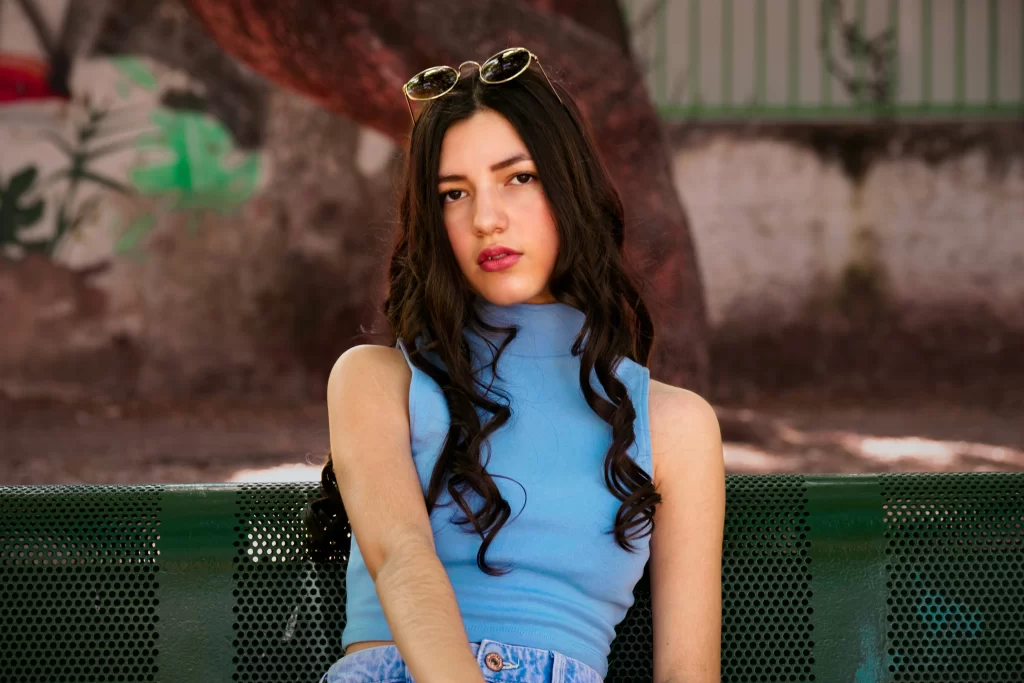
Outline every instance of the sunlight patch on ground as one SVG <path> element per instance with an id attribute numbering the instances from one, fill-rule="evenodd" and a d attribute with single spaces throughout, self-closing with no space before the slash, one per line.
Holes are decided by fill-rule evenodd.
<path id="1" fill-rule="evenodd" d="M 1014 448 L 969 441 L 932 439 L 918 436 L 884 437 L 841 431 L 807 433 L 798 441 L 787 439 L 788 444 L 777 451 L 750 443 L 724 442 L 723 449 L 727 472 L 743 473 L 858 472 L 920 471 L 943 472 L 970 471 L 1024 471 L 1024 451 Z"/>
<path id="2" fill-rule="evenodd" d="M 314 481 L 319 482 L 323 466 L 315 466 L 300 464 L 287 464 L 272 467 L 257 469 L 242 469 L 237 471 L 225 481 L 230 482 L 299 482 Z"/>
<path id="3" fill-rule="evenodd" d="M 928 459 L 939 467 L 955 467 L 962 458 L 976 459 L 988 461 L 994 464 L 1021 464 L 1022 453 L 1015 449 L 974 442 L 960 441 L 945 441 L 916 437 L 885 438 L 852 436 L 844 439 L 844 445 L 864 456 L 880 462 L 887 462 L 907 457 Z"/>
<path id="4" fill-rule="evenodd" d="M 778 468 L 778 461 L 777 454 L 746 444 L 726 442 L 722 445 L 727 471 L 748 472 L 763 472 L 767 473 Z"/>
<path id="5" fill-rule="evenodd" d="M 724 442 L 723 449 L 727 471 L 734 473 L 795 473 L 807 470 L 820 472 L 824 463 L 834 462 L 836 466 L 830 471 L 891 471 L 893 467 L 914 471 L 980 471 L 1024 468 L 1024 452 L 1013 448 L 975 442 L 931 439 L 916 436 L 896 437 L 880 437 L 848 432 L 815 433 L 810 439 L 803 438 L 797 443 L 790 439 L 790 447 L 778 452 L 746 443 Z M 271 467 L 238 469 L 226 481 L 231 482 L 320 482 L 322 465 L 290 463 Z M 860 466 L 851 466 L 859 460 Z"/>

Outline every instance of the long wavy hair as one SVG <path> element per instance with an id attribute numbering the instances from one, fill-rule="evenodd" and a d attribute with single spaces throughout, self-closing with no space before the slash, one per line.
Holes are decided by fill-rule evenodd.
<path id="1" fill-rule="evenodd" d="M 621 501 L 611 533 L 622 548 L 635 553 L 634 541 L 653 532 L 655 506 L 662 501 L 649 476 L 626 452 L 635 439 L 635 406 L 625 386 L 612 372 L 623 356 L 646 367 L 654 337 L 654 326 L 637 284 L 644 281 L 627 265 L 624 253 L 624 215 L 621 199 L 596 149 L 590 129 L 569 92 L 556 83 L 563 105 L 533 65 L 522 75 L 504 84 L 482 84 L 477 75 L 461 77 L 453 91 L 426 104 L 411 132 L 399 194 L 399 230 L 391 255 L 384 312 L 392 330 L 392 344 L 402 338 L 413 364 L 432 378 L 442 390 L 451 416 L 448 433 L 433 470 L 424 500 L 429 515 L 444 490 L 465 516 L 453 521 L 482 537 L 476 564 L 492 577 L 510 571 L 487 564 L 486 551 L 510 515 L 510 507 L 481 461 L 481 450 L 488 437 L 508 422 L 512 413 L 508 403 L 491 400 L 471 369 L 471 350 L 463 335 L 464 328 L 508 333 L 488 365 L 495 371 L 500 354 L 516 335 L 517 327 L 492 327 L 479 318 L 474 302 L 477 295 L 468 285 L 447 238 L 438 186 L 441 144 L 448 127 L 486 108 L 504 116 L 520 135 L 536 165 L 540 182 L 554 214 L 560 247 L 548 286 L 555 299 L 585 313 L 584 325 L 571 350 L 580 360 L 579 378 L 583 396 L 593 411 L 612 427 L 613 438 L 603 463 L 605 485 Z M 307 504 L 303 517 L 308 529 L 311 554 L 316 560 L 347 559 L 351 531 L 329 453 L 321 475 L 322 497 Z M 592 388 L 590 378 L 594 369 L 609 402 Z M 436 354 L 445 367 L 433 365 L 424 352 Z M 473 493 L 483 501 L 473 510 L 467 500 Z M 482 424 L 476 408 L 482 408 L 490 417 Z"/>

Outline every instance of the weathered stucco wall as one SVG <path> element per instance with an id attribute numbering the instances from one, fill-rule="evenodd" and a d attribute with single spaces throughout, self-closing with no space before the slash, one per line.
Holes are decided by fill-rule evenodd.
<path id="1" fill-rule="evenodd" d="M 917 125 L 869 124 L 826 126 L 677 126 L 670 128 L 677 184 L 689 213 L 705 281 L 721 382 L 743 378 L 755 384 L 784 387 L 810 382 L 841 383 L 877 391 L 909 384 L 951 391 L 972 381 L 1006 380 L 1006 391 L 1024 375 L 1021 353 L 1024 335 L 1024 127 L 1017 123 Z"/>
<path id="2" fill-rule="evenodd" d="M 38 139 L 37 121 L 46 120 L 50 131 L 72 128 L 62 139 L 74 139 L 73 111 L 50 104 L 21 105 L 21 113 L 34 121 L 27 127 L 8 116 L 0 125 L 0 175 L 8 189 L 3 198 L 24 214 L 40 203 L 44 209 L 32 225 L 14 227 L 0 257 L 0 381 L 9 391 L 76 394 L 96 391 L 163 392 L 277 390 L 291 394 L 308 390 L 309 372 L 317 373 L 358 334 L 371 288 L 380 286 L 394 159 L 391 143 L 286 92 L 268 94 L 264 139 L 258 149 L 209 158 L 191 147 L 215 144 L 185 124 L 181 149 L 168 149 L 163 138 L 152 147 L 128 145 L 88 169 L 109 184 L 124 183 L 123 191 L 83 179 L 71 199 L 67 181 L 43 187 L 42 179 L 60 172 L 67 162 L 47 139 Z M 259 178 L 244 195 L 221 203 L 208 175 L 233 175 L 248 160 L 258 163 Z M 132 181 L 149 171 L 166 185 L 151 193 L 142 192 Z M 20 173 L 27 190 L 12 200 L 10 187 Z M 178 115 L 158 107 L 149 107 L 149 117 Z M 90 90 L 89 69 L 83 68 L 79 87 Z M 58 216 L 65 204 L 73 220 Z M 206 115 L 197 125 L 216 124 Z"/>
<path id="3" fill-rule="evenodd" d="M 813 147 L 807 127 L 676 129 L 675 171 L 678 188 L 690 215 L 705 278 L 711 322 L 716 325 L 734 321 L 771 326 L 803 317 L 828 289 L 840 287 L 852 277 L 871 278 L 886 302 L 909 310 L 986 308 L 1009 326 L 1024 326 L 1024 157 L 1022 127 L 993 124 L 970 145 L 962 139 L 970 126 L 921 127 L 865 126 L 860 140 L 842 137 L 843 128 L 835 128 L 835 141 L 857 158 L 843 159 Z M 928 157 L 904 146 L 923 141 L 936 149 L 947 148 L 945 155 Z M 827 137 L 827 131 L 814 131 L 816 143 Z"/>

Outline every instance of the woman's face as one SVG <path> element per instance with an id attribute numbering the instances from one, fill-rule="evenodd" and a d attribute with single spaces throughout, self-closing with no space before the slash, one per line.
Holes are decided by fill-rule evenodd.
<path id="1" fill-rule="evenodd" d="M 498 305 L 551 303 L 555 301 L 548 287 L 558 249 L 558 233 L 546 196 L 541 186 L 536 167 L 519 135 L 503 116 L 492 110 L 483 110 L 449 127 L 442 142 L 438 188 L 446 229 L 454 254 L 471 288 L 492 303 Z M 521 254 L 513 264 L 501 270 L 488 270 L 479 263 L 480 251 L 493 246 L 500 246 Z"/>

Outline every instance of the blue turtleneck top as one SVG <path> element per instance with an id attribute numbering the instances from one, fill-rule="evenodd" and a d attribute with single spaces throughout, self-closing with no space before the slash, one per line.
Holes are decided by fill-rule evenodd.
<path id="1" fill-rule="evenodd" d="M 583 661 L 605 676 L 614 629 L 634 602 L 632 592 L 649 557 L 649 536 L 633 541 L 639 552 L 624 551 L 610 534 L 620 502 L 604 483 L 603 462 L 612 441 L 612 429 L 586 404 L 579 382 L 580 359 L 571 355 L 571 346 L 584 322 L 584 313 L 563 303 L 498 306 L 478 297 L 480 316 L 493 325 L 519 325 L 518 335 L 502 353 L 494 386 L 509 396 L 512 415 L 507 423 L 491 436 L 482 453 L 485 465 L 512 511 L 487 551 L 486 561 L 493 566 L 511 566 L 511 573 L 493 578 L 480 570 L 475 559 L 482 539 L 470 528 L 450 523 L 463 515 L 444 491 L 430 517 L 437 553 L 450 578 L 470 643 L 490 639 L 517 645 L 553 650 Z M 425 494 L 449 426 L 449 413 L 442 391 L 432 378 L 409 362 L 412 372 L 409 393 L 411 452 Z M 346 626 L 342 635 L 343 646 L 365 640 L 394 640 L 354 535 L 347 572 Z M 649 369 L 623 357 L 613 370 L 627 388 L 636 411 L 635 440 L 627 452 L 652 477 L 648 411 Z M 506 333 L 477 332 L 463 331 L 474 356 L 474 367 L 486 387 L 493 377 L 487 363 L 494 355 L 485 338 L 498 346 Z M 590 383 L 601 397 L 608 397 L 593 371 Z M 482 500 L 469 492 L 466 501 L 476 511 Z M 409 361 L 408 349 L 401 339 L 396 345 Z M 444 369 L 438 357 L 426 352 L 427 359 Z M 490 415 L 478 408 L 483 423 Z"/>

